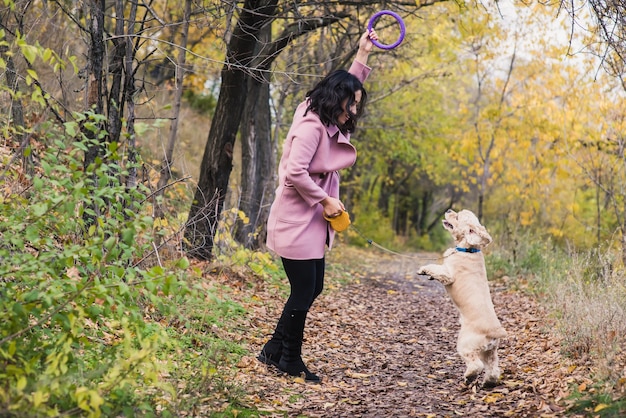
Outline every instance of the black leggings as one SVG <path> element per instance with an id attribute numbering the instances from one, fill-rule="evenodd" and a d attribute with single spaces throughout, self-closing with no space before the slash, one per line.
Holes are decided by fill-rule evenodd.
<path id="1" fill-rule="evenodd" d="M 290 295 L 284 307 L 285 312 L 290 312 L 293 310 L 308 311 L 314 301 L 322 292 L 324 283 L 325 263 L 325 259 L 297 260 L 282 258 L 283 266 L 290 283 Z"/>

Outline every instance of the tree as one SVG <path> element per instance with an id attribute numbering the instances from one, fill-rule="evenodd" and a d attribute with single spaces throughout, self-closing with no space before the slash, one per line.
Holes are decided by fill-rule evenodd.
<path id="1" fill-rule="evenodd" d="M 474 97 L 468 105 L 472 114 L 471 121 L 473 128 L 470 135 L 475 143 L 473 147 L 474 152 L 468 159 L 468 178 L 475 179 L 477 191 L 477 217 L 482 220 L 486 195 L 488 191 L 488 185 L 501 175 L 501 172 L 493 171 L 495 158 L 504 159 L 506 154 L 506 148 L 502 140 L 507 136 L 505 129 L 506 119 L 512 117 L 515 109 L 510 107 L 508 97 L 511 93 L 513 72 L 516 66 L 516 44 L 507 58 L 507 62 L 503 69 L 503 75 L 492 72 L 494 58 L 492 54 L 497 53 L 497 47 L 487 45 L 489 37 L 483 32 L 484 28 L 488 28 L 484 21 L 479 21 L 474 29 L 478 29 L 477 33 L 471 33 L 468 47 L 472 63 L 472 72 L 475 77 L 475 92 Z M 484 94 L 495 94 L 496 97 L 484 97 Z M 487 87 L 488 83 L 494 83 Z"/>
<path id="2" fill-rule="evenodd" d="M 570 43 L 573 43 L 574 37 L 577 31 L 588 30 L 593 34 L 594 38 L 589 40 L 587 50 L 596 54 L 607 73 L 616 77 L 621 81 L 622 87 L 626 88 L 624 77 L 626 70 L 626 44 L 624 40 L 626 36 L 626 22 L 624 18 L 626 14 L 626 4 L 621 0 L 589 0 L 582 2 L 577 2 L 562 0 L 559 3 L 559 10 L 565 10 L 571 18 L 571 34 Z M 586 4 L 590 7 L 580 7 Z"/>
<path id="3" fill-rule="evenodd" d="M 581 164 L 587 176 L 596 187 L 597 221 L 598 237 L 602 228 L 600 213 L 605 205 L 611 208 L 616 223 L 615 227 L 620 236 L 622 264 L 626 264 L 626 202 L 626 188 L 624 176 L 625 151 L 623 134 L 619 134 L 623 128 L 623 110 L 618 108 L 610 111 L 605 123 L 607 127 L 605 137 L 595 139 L 590 147 L 584 147 L 588 151 L 594 150 L 596 161 L 585 158 L 586 162 Z M 577 3 L 562 0 L 558 5 L 570 15 L 572 32 L 571 44 L 575 33 L 582 28 L 591 28 L 592 38 L 588 38 L 586 49 L 599 57 L 600 63 L 606 72 L 618 80 L 622 91 L 626 91 L 626 44 L 625 40 L 626 32 L 626 4 L 620 0 L 588 0 L 590 18 L 587 14 L 587 8 L 580 8 Z M 605 204 L 600 203 L 603 195 L 605 199 Z M 604 163 L 598 166 L 598 160 Z M 613 96 L 615 92 L 608 95 Z"/>
<path id="4" fill-rule="evenodd" d="M 230 174 L 232 170 L 235 140 L 248 93 L 247 72 L 257 47 L 259 31 L 269 23 L 276 10 L 277 0 L 246 0 L 238 18 L 236 26 L 228 44 L 225 63 L 221 75 L 221 88 L 200 168 L 200 177 L 189 213 L 184 235 L 184 244 L 187 254 L 195 258 L 206 260 L 211 258 L 215 229 L 225 200 Z"/>
<path id="5" fill-rule="evenodd" d="M 173 157 L 174 149 L 178 132 L 178 124 L 182 100 L 188 38 L 192 1 L 190 0 L 185 0 L 185 4 L 183 16 L 183 22 L 180 48 L 178 54 L 176 69 L 175 82 L 176 90 L 174 100 L 174 106 L 172 121 L 170 127 L 170 132 L 159 179 L 157 186 L 156 197 L 162 196 L 164 190 L 171 177 Z M 157 205 L 155 212 L 155 217 L 160 218 L 163 214 L 162 205 Z"/>

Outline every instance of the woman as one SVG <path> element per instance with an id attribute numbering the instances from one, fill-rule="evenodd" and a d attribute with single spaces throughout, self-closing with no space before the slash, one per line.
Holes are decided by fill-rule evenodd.
<path id="1" fill-rule="evenodd" d="M 267 246 L 280 256 L 290 284 L 290 293 L 272 337 L 265 345 L 258 357 L 261 362 L 273 365 L 292 376 L 304 375 L 306 381 L 319 382 L 320 378 L 308 370 L 301 357 L 301 352 L 306 316 L 313 302 L 323 289 L 325 262 L 325 247 L 332 248 L 335 233 L 324 216 L 332 217 L 340 214 L 346 209 L 339 198 L 339 170 L 352 166 L 356 160 L 356 150 L 350 142 L 350 134 L 355 130 L 357 121 L 362 112 L 367 96 L 362 84 L 372 70 L 365 64 L 373 46 L 371 39 L 378 40 L 377 33 L 373 30 L 363 34 L 359 41 L 359 48 L 354 61 L 349 71 L 339 70 L 332 72 L 307 93 L 307 98 L 296 109 L 291 127 L 283 146 L 283 152 L 279 165 L 279 183 L 268 219 L 267 232 Z"/>

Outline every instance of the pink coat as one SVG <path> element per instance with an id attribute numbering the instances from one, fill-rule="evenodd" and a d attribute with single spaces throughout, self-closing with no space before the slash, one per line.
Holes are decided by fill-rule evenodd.
<path id="1" fill-rule="evenodd" d="M 339 170 L 352 166 L 356 160 L 356 149 L 350 142 L 350 134 L 343 135 L 337 126 L 324 126 L 316 113 L 310 111 L 304 116 L 307 105 L 306 101 L 297 106 L 292 124 L 283 146 L 283 151 L 278 170 L 279 182 L 275 194 L 275 199 L 271 207 L 267 227 L 267 246 L 281 257 L 299 260 L 324 258 L 326 243 L 331 249 L 335 233 L 323 216 L 323 206 L 319 203 L 328 196 L 339 198 Z M 348 71 L 364 82 L 371 69 L 356 60 Z"/>

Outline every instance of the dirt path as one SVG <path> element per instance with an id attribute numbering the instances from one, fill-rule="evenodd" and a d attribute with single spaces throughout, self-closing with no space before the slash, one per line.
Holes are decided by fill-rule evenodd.
<path id="1" fill-rule="evenodd" d="M 466 388 L 462 383 L 463 363 L 455 350 L 456 335 L 458 330 L 458 314 L 440 284 L 414 274 L 418 266 L 432 261 L 432 255 L 401 257 L 377 253 L 372 257 L 359 255 L 349 284 L 338 289 L 328 288 L 312 308 L 306 330 L 303 356 L 310 369 L 323 376 L 323 384 L 317 385 L 282 376 L 251 358 L 242 364 L 242 376 L 251 395 L 249 402 L 275 416 L 340 417 L 549 417 L 563 416 L 566 398 L 571 386 L 589 383 L 584 370 L 569 364 L 560 356 L 558 342 L 549 332 L 550 326 L 545 314 L 526 296 L 509 290 L 501 283 L 492 288 L 492 295 L 500 320 L 511 335 L 501 342 L 500 361 L 503 372 L 501 385 L 491 390 Z M 256 311 L 252 324 L 270 334 L 278 307 Z M 254 342 L 261 346 L 263 337 Z M 329 263 L 340 261 L 329 257 Z"/>

